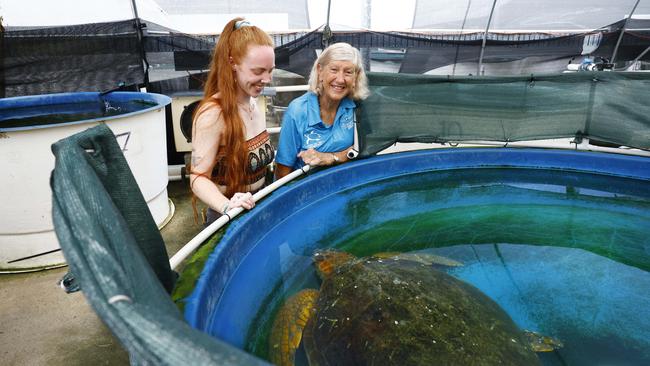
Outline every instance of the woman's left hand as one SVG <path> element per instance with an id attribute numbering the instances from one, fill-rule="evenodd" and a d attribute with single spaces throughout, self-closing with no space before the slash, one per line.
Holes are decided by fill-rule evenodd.
<path id="1" fill-rule="evenodd" d="M 304 151 L 299 152 L 297 156 L 302 159 L 304 163 L 312 166 L 329 165 L 333 165 L 335 162 L 335 160 L 331 153 L 322 153 L 317 151 L 312 148 Z"/>
<path id="2" fill-rule="evenodd" d="M 233 195 L 234 196 L 230 199 L 229 206 L 230 209 L 237 207 L 242 207 L 246 209 L 251 209 L 256 205 L 253 199 L 253 195 L 249 192 L 244 193 L 238 192 Z"/>

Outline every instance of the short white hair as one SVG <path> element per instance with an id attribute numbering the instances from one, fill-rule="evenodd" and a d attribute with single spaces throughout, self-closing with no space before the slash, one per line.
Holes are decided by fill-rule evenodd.
<path id="1" fill-rule="evenodd" d="M 337 61 L 349 61 L 355 65 L 355 72 L 356 78 L 354 87 L 349 96 L 354 100 L 358 100 L 365 99 L 370 93 L 368 87 L 367 77 L 363 65 L 363 60 L 359 50 L 347 43 L 341 42 L 335 43 L 327 47 L 320 55 L 314 63 L 309 78 L 309 90 L 319 95 L 319 87 L 318 64 L 322 68 L 326 67 L 330 62 Z"/>

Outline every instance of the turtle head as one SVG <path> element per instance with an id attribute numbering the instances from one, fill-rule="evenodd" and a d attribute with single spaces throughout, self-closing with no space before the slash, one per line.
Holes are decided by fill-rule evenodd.
<path id="1" fill-rule="evenodd" d="M 355 257 L 348 253 L 328 249 L 316 251 L 313 255 L 312 258 L 318 274 L 321 279 L 324 279 L 328 277 L 339 267 L 353 260 Z"/>

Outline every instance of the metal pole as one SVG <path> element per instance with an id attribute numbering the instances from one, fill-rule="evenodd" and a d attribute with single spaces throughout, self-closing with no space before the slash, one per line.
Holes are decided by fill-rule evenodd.
<path id="1" fill-rule="evenodd" d="M 322 43 L 324 48 L 325 48 L 330 45 L 329 44 L 330 40 L 332 37 L 332 32 L 329 24 L 330 22 L 330 18 L 331 0 L 328 0 L 327 13 L 326 23 L 324 27 L 323 34 Z"/>
<path id="2" fill-rule="evenodd" d="M 145 88 L 149 89 L 149 76 L 148 74 L 149 64 L 147 60 L 143 41 L 144 41 L 143 31 L 143 27 L 140 21 L 137 9 L 136 0 L 131 0 L 131 3 L 134 16 L 135 19 L 136 33 L 140 50 L 140 54 L 143 64 L 144 82 Z"/>
<path id="3" fill-rule="evenodd" d="M 482 62 L 484 54 L 484 50 L 486 45 L 486 40 L 490 25 L 493 14 L 497 0 L 494 0 L 492 6 L 489 17 L 483 37 L 482 44 L 480 52 L 479 60 L 478 64 L 477 75 L 481 75 Z"/>
<path id="4" fill-rule="evenodd" d="M 415 0 L 414 10 L 411 25 L 411 29 L 412 31 L 414 27 L 415 29 L 415 23 L 418 6 L 418 1 L 420 0 Z"/>
<path id="5" fill-rule="evenodd" d="M 0 98 L 5 98 L 5 87 L 4 56 L 6 53 L 4 47 L 4 35 L 5 31 L 4 27 L 2 23 L 4 18 L 0 15 Z"/>
<path id="6" fill-rule="evenodd" d="M 468 0 L 468 2 L 465 14 L 459 35 L 457 42 L 460 42 L 459 43 L 456 47 L 456 51 L 455 55 L 454 64 L 452 70 L 452 75 L 455 75 L 455 71 L 457 64 L 461 38 L 465 39 L 462 36 L 466 22 L 467 17 L 471 6 L 471 0 Z"/>
<path id="7" fill-rule="evenodd" d="M 641 0 L 637 0 L 632 10 L 626 19 L 621 30 L 616 44 L 611 58 L 611 64 L 614 64 L 617 54 L 618 49 L 622 40 L 627 24 L 629 20 L 632 16 L 636 9 L 640 1 Z"/>
<path id="8" fill-rule="evenodd" d="M 365 0 L 364 5 L 364 20 L 363 25 L 366 31 L 371 28 L 371 0 Z M 362 56 L 364 63 L 364 67 L 366 72 L 370 72 L 370 66 L 371 68 L 370 61 L 370 47 L 363 47 L 361 50 Z M 368 39 L 365 36 L 364 39 Z"/>
<path id="9" fill-rule="evenodd" d="M 332 0 L 328 0 L 327 12 L 326 25 L 327 26 L 329 26 L 330 20 L 331 1 Z"/>

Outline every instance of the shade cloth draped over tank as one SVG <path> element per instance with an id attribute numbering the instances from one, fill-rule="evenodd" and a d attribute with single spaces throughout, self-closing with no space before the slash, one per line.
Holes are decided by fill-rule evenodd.
<path id="1" fill-rule="evenodd" d="M 203 364 L 225 365 L 262 364 L 259 360 L 187 325 L 169 295 L 174 280 L 163 241 L 113 134 L 107 126 L 100 125 L 57 142 L 52 147 L 56 160 L 51 179 L 53 194 L 53 218 L 56 233 L 71 271 L 80 283 L 83 293 L 93 308 L 129 352 L 131 364 L 158 365 Z"/>

